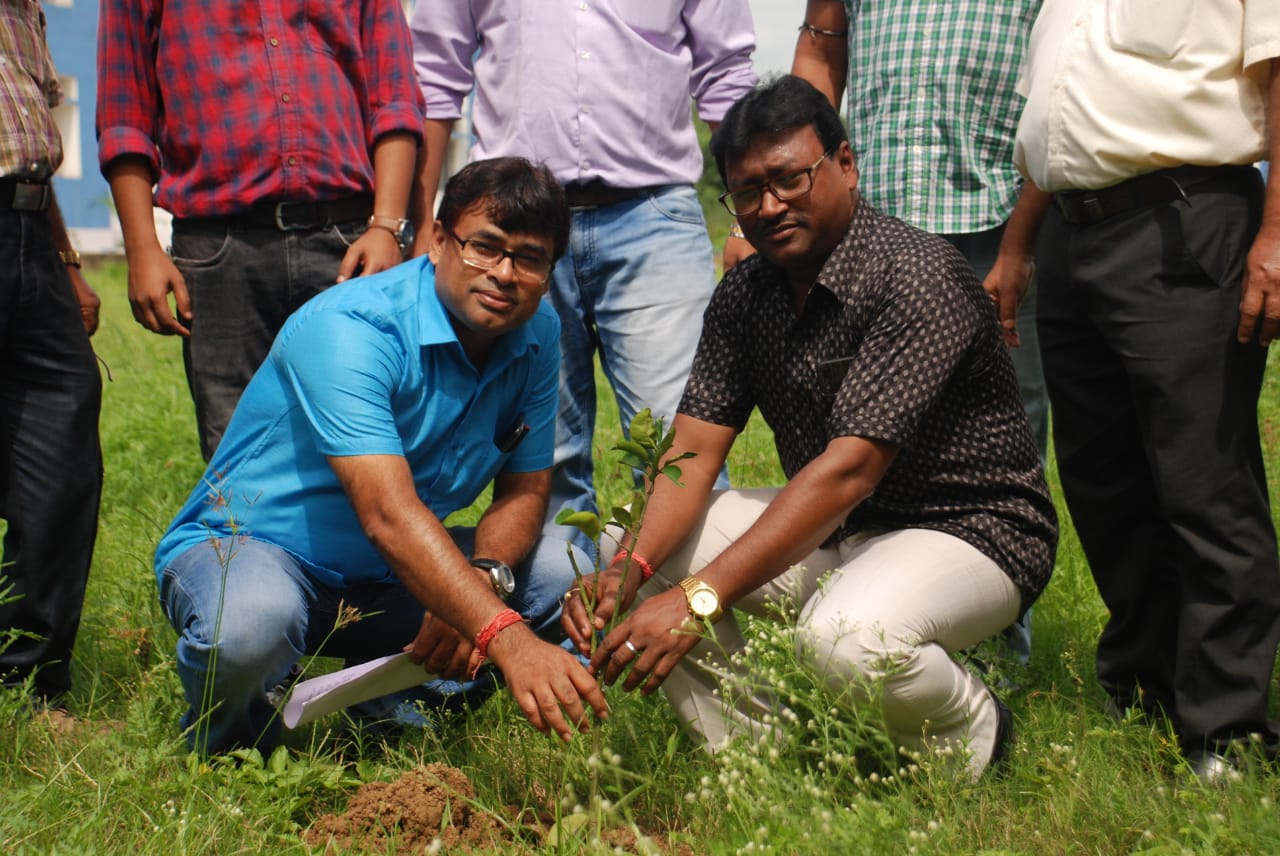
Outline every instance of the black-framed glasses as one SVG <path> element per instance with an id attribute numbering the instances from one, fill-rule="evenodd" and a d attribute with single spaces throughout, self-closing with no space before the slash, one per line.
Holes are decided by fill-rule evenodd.
<path id="1" fill-rule="evenodd" d="M 826 151 L 810 167 L 776 177 L 766 182 L 734 191 L 727 191 L 719 196 L 719 200 L 732 215 L 737 216 L 749 215 L 760 209 L 763 203 L 763 195 L 767 190 L 780 202 L 790 201 L 811 192 L 813 185 L 813 173 L 825 159 L 832 155 L 834 151 Z"/>
<path id="2" fill-rule="evenodd" d="M 510 258 L 516 278 L 531 283 L 540 283 L 546 281 L 552 270 L 554 262 L 544 257 L 510 251 L 494 245 L 482 239 L 462 239 L 450 229 L 448 233 L 460 246 L 460 255 L 464 263 L 481 270 L 489 270 L 500 265 L 504 258 Z"/>

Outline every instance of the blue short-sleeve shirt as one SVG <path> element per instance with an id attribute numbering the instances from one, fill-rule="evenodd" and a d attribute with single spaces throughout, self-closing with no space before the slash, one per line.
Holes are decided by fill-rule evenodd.
<path id="1" fill-rule="evenodd" d="M 471 504 L 498 472 L 532 472 L 552 466 L 559 362 L 559 320 L 546 302 L 524 326 L 500 338 L 482 371 L 477 371 L 465 355 L 435 290 L 433 265 L 424 257 L 383 272 L 337 285 L 308 302 L 283 326 L 267 359 L 246 388 L 222 440 L 201 481 L 160 541 L 154 561 L 158 576 L 183 551 L 214 536 L 239 534 L 274 544 L 301 558 L 320 582 L 337 587 L 390 580 L 393 572 L 363 534 L 355 511 L 327 460 L 327 456 L 400 455 L 408 461 L 420 500 L 440 518 Z M 530 428 L 513 450 L 508 443 L 523 424 Z"/>

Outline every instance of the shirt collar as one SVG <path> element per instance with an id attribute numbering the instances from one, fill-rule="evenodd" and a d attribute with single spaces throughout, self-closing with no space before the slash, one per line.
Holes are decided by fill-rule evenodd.
<path id="1" fill-rule="evenodd" d="M 864 199 L 859 198 L 845 234 L 824 263 L 815 284 L 825 289 L 841 302 L 848 305 L 854 302 L 856 277 L 849 276 L 849 272 L 856 269 L 863 254 L 867 236 L 875 229 L 877 221 L 884 217 Z"/>

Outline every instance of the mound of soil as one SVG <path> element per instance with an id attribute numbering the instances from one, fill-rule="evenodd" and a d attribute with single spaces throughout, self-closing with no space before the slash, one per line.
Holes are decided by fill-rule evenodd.
<path id="1" fill-rule="evenodd" d="M 458 769 L 437 762 L 408 772 L 392 783 L 376 782 L 361 785 L 350 799 L 345 814 L 320 816 L 302 835 L 304 843 L 328 852 L 385 852 L 389 841 L 394 838 L 396 852 L 411 854 L 465 852 L 472 850 L 500 849 L 513 838 L 494 816 L 474 808 L 475 790 L 469 779 Z M 687 845 L 672 846 L 665 838 L 637 834 L 637 830 L 620 827 L 604 831 L 596 848 L 608 853 L 616 849 L 645 856 L 660 854 L 694 855 Z M 509 807 L 511 823 L 537 839 L 550 842 L 563 836 L 568 841 L 585 834 L 585 816 L 566 819 L 560 829 L 555 829 L 553 818 Z"/>
<path id="2" fill-rule="evenodd" d="M 457 768 L 435 763 L 408 772 L 392 783 L 375 782 L 362 785 L 352 797 L 344 814 L 321 816 L 303 835 L 303 841 L 312 846 L 347 851 L 384 851 L 387 841 L 394 836 L 397 853 L 426 853 L 439 838 L 438 853 L 462 849 L 491 847 L 508 838 L 493 817 L 473 809 L 474 789 L 468 778 Z"/>

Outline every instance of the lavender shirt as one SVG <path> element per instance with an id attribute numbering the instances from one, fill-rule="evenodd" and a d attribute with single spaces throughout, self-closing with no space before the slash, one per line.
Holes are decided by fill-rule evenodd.
<path id="1" fill-rule="evenodd" d="M 703 168 L 689 103 L 692 96 L 703 119 L 716 122 L 756 83 L 750 56 L 756 45 L 748 0 L 418 0 L 411 18 L 415 63 L 429 119 L 458 119 L 464 98 L 475 84 L 473 158 L 518 155 L 546 163 L 562 183 L 599 179 L 614 187 L 694 183 Z"/>

